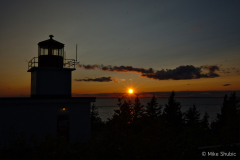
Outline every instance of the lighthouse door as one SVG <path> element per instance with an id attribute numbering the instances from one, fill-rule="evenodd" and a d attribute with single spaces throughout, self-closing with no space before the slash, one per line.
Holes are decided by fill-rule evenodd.
<path id="1" fill-rule="evenodd" d="M 57 130 L 58 136 L 64 137 L 67 141 L 69 138 L 69 115 L 58 115 L 57 118 Z"/>

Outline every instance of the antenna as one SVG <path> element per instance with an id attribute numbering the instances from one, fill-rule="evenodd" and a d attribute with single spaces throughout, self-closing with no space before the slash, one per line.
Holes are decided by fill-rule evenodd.
<path id="1" fill-rule="evenodd" d="M 63 51 L 63 66 L 65 66 L 64 61 L 64 55 L 65 57 L 64 53 L 65 54 Z"/>
<path id="2" fill-rule="evenodd" d="M 66 50 L 65 52 L 65 65 L 66 63 Z"/>
<path id="3" fill-rule="evenodd" d="M 76 45 L 76 63 L 77 61 L 77 43 Z"/>

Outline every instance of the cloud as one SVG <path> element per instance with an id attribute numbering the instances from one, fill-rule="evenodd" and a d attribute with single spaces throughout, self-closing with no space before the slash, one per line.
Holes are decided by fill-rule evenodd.
<path id="1" fill-rule="evenodd" d="M 232 84 L 230 84 L 225 84 L 222 86 L 228 86 Z"/>
<path id="2" fill-rule="evenodd" d="M 80 68 L 89 69 L 96 69 L 94 68 L 99 69 L 104 71 L 115 72 L 129 72 L 144 73 L 154 73 L 153 69 L 151 68 L 147 69 L 139 68 L 135 68 L 131 66 L 113 66 L 107 65 L 109 66 L 97 65 L 84 65 L 80 64 L 79 66 Z"/>
<path id="3" fill-rule="evenodd" d="M 152 79 L 161 80 L 171 80 L 169 79 L 176 80 L 192 79 L 207 78 L 212 78 L 219 77 L 219 76 L 216 72 L 216 71 L 220 71 L 220 69 L 218 65 L 205 65 L 198 67 L 196 67 L 192 65 L 188 65 L 184 66 L 184 65 L 178 67 L 174 69 L 170 69 L 154 70 L 151 68 L 147 69 L 141 68 L 135 68 L 131 66 L 113 66 L 107 65 L 109 66 L 97 65 L 81 65 L 80 63 L 79 67 L 86 69 L 99 69 L 103 71 L 114 72 L 133 72 L 141 74 L 141 77 L 144 77 Z"/>
<path id="4" fill-rule="evenodd" d="M 220 74 L 221 73 L 227 74 L 232 72 L 229 71 L 226 71 L 226 69 L 221 69 L 221 70 Z"/>
<path id="5" fill-rule="evenodd" d="M 79 81 L 90 82 L 110 82 L 119 83 L 119 81 L 125 81 L 125 79 L 119 79 L 119 80 L 116 78 L 107 77 L 93 78 L 95 79 L 91 78 L 87 78 L 87 77 L 84 79 L 75 79 L 75 81 Z"/>
<path id="6" fill-rule="evenodd" d="M 219 66 L 215 65 L 203 65 L 205 66 L 201 66 L 201 68 L 207 70 L 208 71 L 207 76 L 210 76 L 206 78 L 209 78 L 219 77 L 219 75 L 214 72 L 216 71 L 220 71 L 220 70 Z"/>
<path id="7" fill-rule="evenodd" d="M 92 79 L 94 78 L 80 79 L 75 79 L 75 81 L 79 81 L 92 82 L 109 82 L 114 81 L 116 80 L 110 77 L 99 77 L 101 78 L 96 78 Z"/>
<path id="8" fill-rule="evenodd" d="M 145 73 L 140 76 L 145 77 L 158 80 L 170 80 L 168 79 L 177 80 L 191 79 L 208 78 L 212 78 L 219 77 L 219 75 L 214 71 L 219 71 L 219 67 L 217 66 L 209 66 L 205 65 L 205 66 L 196 67 L 192 65 L 188 65 L 184 66 L 180 66 L 174 69 L 168 69 L 164 70 L 164 69 L 154 72 L 156 73 L 150 74 Z M 208 72 L 203 72 L 206 71 Z"/>
<path id="9" fill-rule="evenodd" d="M 81 67 L 85 69 L 91 69 L 100 68 L 98 69 L 102 68 L 98 65 L 83 65 L 79 64 L 80 69 Z"/>
<path id="10" fill-rule="evenodd" d="M 221 69 L 221 72 L 220 73 L 228 74 L 229 73 L 235 73 L 240 74 L 240 73 L 239 69 L 235 68 L 227 68 L 225 69 Z"/>

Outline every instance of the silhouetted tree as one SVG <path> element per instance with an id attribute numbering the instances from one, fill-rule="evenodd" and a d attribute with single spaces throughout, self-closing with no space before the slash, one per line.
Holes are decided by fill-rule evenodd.
<path id="1" fill-rule="evenodd" d="M 158 106 L 157 99 L 154 94 L 153 97 L 152 97 L 150 102 L 147 103 L 146 110 L 145 109 L 146 115 L 149 119 L 154 120 L 158 119 L 161 115 L 161 110 L 162 108 L 159 104 Z"/>
<path id="2" fill-rule="evenodd" d="M 201 112 L 197 111 L 195 104 L 187 110 L 184 116 L 185 121 L 187 126 L 192 126 L 190 125 L 196 124 L 194 125 L 198 124 L 200 115 L 200 113 Z"/>
<path id="3" fill-rule="evenodd" d="M 121 102 L 124 97 L 120 98 L 118 98 L 119 104 L 118 102 L 119 109 L 114 110 L 115 113 L 114 114 L 112 118 L 107 120 L 109 120 L 109 125 L 112 126 L 121 127 L 119 128 L 124 127 L 125 127 L 129 124 L 132 123 L 133 117 L 133 113 L 132 104 L 130 98 L 127 102 L 125 99 L 123 103 Z"/>
<path id="4" fill-rule="evenodd" d="M 139 123 L 140 120 L 143 116 L 144 110 L 144 106 L 142 105 L 141 104 L 139 99 L 138 96 L 135 98 L 135 103 L 133 105 L 133 116 L 132 114 L 133 118 L 133 123 Z"/>
<path id="5" fill-rule="evenodd" d="M 91 126 L 92 130 L 97 130 L 101 128 L 102 126 L 103 128 L 104 123 L 100 117 L 99 118 L 99 114 L 96 106 L 93 102 L 93 106 L 92 104 L 90 113 L 91 121 Z"/>
<path id="6" fill-rule="evenodd" d="M 180 127 L 184 124 L 183 121 L 184 123 L 182 116 L 183 118 L 183 113 L 181 111 L 181 107 L 179 102 L 175 102 L 177 101 L 174 99 L 175 94 L 173 90 L 172 92 L 169 99 L 168 98 L 168 102 L 165 106 L 163 113 L 164 119 L 167 125 L 173 127 Z"/>
<path id="7" fill-rule="evenodd" d="M 209 116 L 207 112 L 206 111 L 203 117 L 200 121 L 200 126 L 202 130 L 209 130 Z"/>
<path id="8" fill-rule="evenodd" d="M 235 122 L 233 121 L 236 120 L 237 117 L 240 116 L 239 111 L 239 102 L 240 102 L 239 98 L 236 97 L 236 93 L 235 92 L 231 94 L 229 98 L 227 94 L 224 97 L 224 101 L 221 109 L 221 113 L 219 114 L 217 114 L 217 118 L 211 125 L 212 128 L 214 129 L 218 129 L 225 125 L 227 125 Z"/>
<path id="9" fill-rule="evenodd" d="M 240 135 L 240 123 L 239 104 L 239 100 L 236 96 L 236 94 L 234 91 L 229 97 L 226 95 L 225 95 L 223 104 L 221 109 L 221 113 L 217 115 L 217 119 L 213 122 L 212 121 L 211 128 L 213 129 L 215 136 L 216 144 L 218 141 L 222 141 L 220 142 L 225 145 L 229 145 L 233 143 L 239 142 L 240 140 L 239 133 Z"/>

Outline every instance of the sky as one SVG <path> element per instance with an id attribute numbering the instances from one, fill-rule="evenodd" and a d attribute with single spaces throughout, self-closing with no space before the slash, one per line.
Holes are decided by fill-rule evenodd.
<path id="1" fill-rule="evenodd" d="M 75 58 L 76 43 L 78 47 L 78 59 L 79 63 L 72 75 L 72 96 L 115 95 L 126 93 L 129 88 L 133 88 L 135 94 L 150 95 L 154 93 L 177 91 L 183 93 L 206 95 L 218 92 L 222 94 L 240 90 L 240 20 L 240 0 L 213 0 L 209 1 L 173 0 L 104 0 L 100 1 L 94 0 L 54 0 L 31 1 L 3 0 L 0 6 L 0 56 L 0 97 L 19 96 L 30 96 L 30 74 L 27 70 L 29 60 L 38 55 L 38 42 L 49 39 L 50 34 L 54 35 L 54 39 L 64 44 L 67 58 Z"/>

